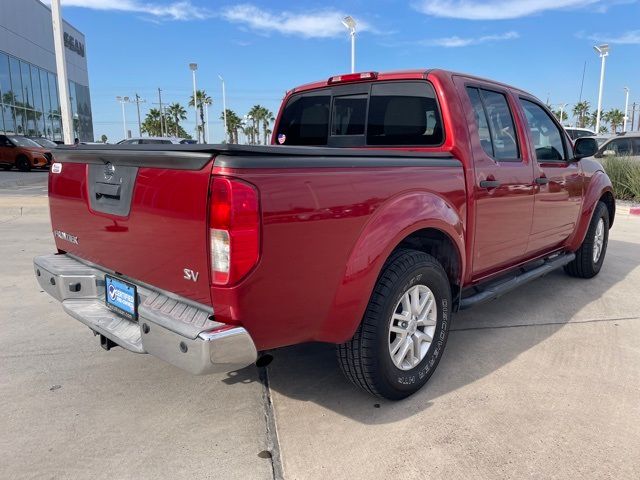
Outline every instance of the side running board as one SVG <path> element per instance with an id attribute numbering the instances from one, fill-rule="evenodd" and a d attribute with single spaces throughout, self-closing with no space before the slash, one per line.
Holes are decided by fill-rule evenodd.
<path id="1" fill-rule="evenodd" d="M 505 279 L 490 282 L 484 285 L 479 285 L 470 289 L 470 295 L 465 296 L 463 291 L 463 296 L 460 300 L 458 310 L 464 310 L 477 305 L 485 303 L 498 298 L 507 293 L 528 282 L 543 276 L 569 263 L 575 259 L 575 253 L 566 253 L 554 256 L 540 262 L 532 268 L 523 267 L 516 271 L 512 276 Z"/>

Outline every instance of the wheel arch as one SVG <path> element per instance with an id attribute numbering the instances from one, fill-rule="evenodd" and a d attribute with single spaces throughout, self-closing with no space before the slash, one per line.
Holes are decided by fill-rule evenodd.
<path id="1" fill-rule="evenodd" d="M 588 185 L 584 195 L 582 209 L 579 217 L 574 235 L 569 242 L 569 250 L 576 251 L 585 239 L 593 213 L 598 202 L 601 201 L 606 205 L 609 212 L 609 228 L 613 224 L 615 215 L 615 201 L 612 184 L 607 174 L 602 171 L 598 171 L 592 177 Z"/>
<path id="2" fill-rule="evenodd" d="M 463 215 L 442 197 L 432 192 L 412 192 L 396 199 L 380 209 L 367 224 L 357 240 L 345 267 L 343 278 L 338 286 L 327 318 L 316 336 L 318 340 L 336 343 L 341 343 L 351 338 L 359 325 L 376 283 L 389 257 L 399 248 L 412 248 L 432 255 L 441 262 L 450 280 L 452 286 L 459 287 L 464 276 L 466 266 L 465 261 L 464 222 Z"/>

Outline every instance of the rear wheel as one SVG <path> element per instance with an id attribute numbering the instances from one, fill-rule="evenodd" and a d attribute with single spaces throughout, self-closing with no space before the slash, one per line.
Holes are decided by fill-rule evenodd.
<path id="1" fill-rule="evenodd" d="M 394 253 L 387 262 L 373 292 L 362 321 L 352 339 L 337 348 L 338 359 L 343 372 L 354 384 L 375 395 L 394 400 L 402 399 L 414 393 L 422 387 L 433 373 L 443 353 L 448 334 L 451 297 L 449 281 L 441 265 L 432 256 L 415 250 L 401 249 Z"/>
<path id="2" fill-rule="evenodd" d="M 598 274 L 604 261 L 608 242 L 609 228 L 609 213 L 606 205 L 602 202 L 598 202 L 594 211 L 587 233 L 583 242 L 579 249 L 575 252 L 576 258 L 564 267 L 566 273 L 572 276 L 580 278 L 591 278 Z"/>
<path id="3" fill-rule="evenodd" d="M 16 164 L 17 168 L 21 171 L 30 171 L 31 169 L 31 165 L 28 158 L 26 156 L 22 155 L 16 159 Z"/>

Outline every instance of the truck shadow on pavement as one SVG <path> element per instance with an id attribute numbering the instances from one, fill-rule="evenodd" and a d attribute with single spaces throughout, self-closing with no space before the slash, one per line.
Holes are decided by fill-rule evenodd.
<path id="1" fill-rule="evenodd" d="M 606 308 L 618 298 L 611 290 L 625 279 L 640 263 L 640 249 L 633 243 L 610 240 L 605 264 L 599 275 L 591 280 L 576 279 L 568 276 L 561 270 L 554 272 L 488 304 L 454 315 L 447 346 L 438 368 L 430 380 L 420 392 L 400 402 L 391 402 L 371 396 L 352 385 L 342 374 L 336 360 L 334 346 L 325 344 L 307 344 L 284 348 L 273 351 L 274 360 L 268 368 L 269 383 L 276 406 L 280 395 L 296 401 L 311 402 L 365 424 L 383 424 L 397 421 L 429 408 L 440 397 L 481 379 L 509 363 L 521 354 L 553 335 L 567 324 L 639 316 L 630 303 L 615 309 Z M 225 382 L 234 383 L 255 381 L 255 366 L 233 373 Z"/>

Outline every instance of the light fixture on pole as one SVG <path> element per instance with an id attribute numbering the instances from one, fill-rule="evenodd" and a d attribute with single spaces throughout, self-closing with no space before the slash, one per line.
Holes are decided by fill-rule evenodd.
<path id="1" fill-rule="evenodd" d="M 350 16 L 345 16 L 342 21 L 343 25 L 348 29 L 351 39 L 351 73 L 355 73 L 355 40 L 356 26 L 356 22 L 354 18 Z"/>
<path id="2" fill-rule="evenodd" d="M 599 90 L 598 103 L 596 118 L 596 134 L 600 134 L 600 127 L 602 104 L 603 89 L 604 83 L 605 66 L 606 58 L 609 54 L 609 44 L 603 44 L 601 45 L 593 47 L 596 53 L 600 56 L 601 60 L 601 69 Z"/>
<path id="3" fill-rule="evenodd" d="M 189 63 L 189 67 L 192 72 L 193 86 L 193 98 L 195 117 L 195 129 L 196 137 L 198 140 L 200 139 L 198 125 L 198 115 L 197 100 L 196 77 L 196 71 L 198 67 L 197 63 Z"/>
<path id="4" fill-rule="evenodd" d="M 73 131 L 69 93 L 69 85 L 67 77 L 67 73 L 64 42 L 64 38 L 60 0 L 53 0 L 51 4 L 52 22 L 56 68 L 58 80 L 58 94 L 60 101 L 60 111 L 61 115 L 63 139 L 65 144 L 74 144 Z"/>
<path id="5" fill-rule="evenodd" d="M 225 83 L 224 79 L 221 75 L 217 75 L 220 80 L 222 84 L 222 91 L 223 111 L 224 131 L 224 135 L 225 143 L 229 143 L 227 128 L 227 119 L 226 98 Z"/>
<path id="6" fill-rule="evenodd" d="M 130 102 L 130 98 L 127 96 L 121 97 L 123 96 L 117 96 L 116 99 L 121 105 L 122 109 L 123 127 L 124 135 L 124 139 L 128 139 L 128 135 L 126 123 L 125 104 Z"/>
<path id="7" fill-rule="evenodd" d="M 629 109 L 628 105 L 629 101 L 629 89 L 628 87 L 624 87 L 625 95 L 625 106 L 624 113 L 623 128 L 623 132 L 627 132 L 628 113 L 628 109 Z"/>
<path id="8" fill-rule="evenodd" d="M 560 106 L 560 117 L 559 119 L 561 126 L 564 120 L 563 118 L 564 116 L 564 111 L 568 104 L 566 103 L 561 103 Z"/>

